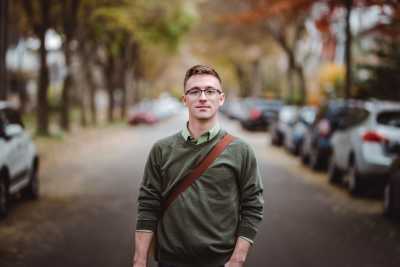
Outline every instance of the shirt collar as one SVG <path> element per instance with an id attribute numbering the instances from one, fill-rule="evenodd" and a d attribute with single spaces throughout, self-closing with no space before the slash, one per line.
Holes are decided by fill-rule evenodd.
<path id="1" fill-rule="evenodd" d="M 206 142 L 210 140 L 218 134 L 220 129 L 220 125 L 217 123 L 209 130 L 203 134 L 196 140 L 192 137 L 188 128 L 188 122 L 187 122 L 185 127 L 182 129 L 181 134 L 185 141 L 187 141 L 197 145 L 199 145 Z"/>

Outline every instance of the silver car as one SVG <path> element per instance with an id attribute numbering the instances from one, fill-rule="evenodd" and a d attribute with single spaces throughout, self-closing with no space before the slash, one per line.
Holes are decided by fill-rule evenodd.
<path id="1" fill-rule="evenodd" d="M 384 185 L 388 176 L 389 170 L 395 155 L 390 149 L 393 145 L 397 145 L 400 141 L 400 103 L 376 101 L 371 102 L 367 102 L 347 108 L 339 122 L 338 128 L 333 135 L 331 140 L 332 148 L 332 154 L 330 158 L 329 171 L 328 175 L 330 182 L 344 182 L 352 194 L 360 193 L 365 185 Z"/>

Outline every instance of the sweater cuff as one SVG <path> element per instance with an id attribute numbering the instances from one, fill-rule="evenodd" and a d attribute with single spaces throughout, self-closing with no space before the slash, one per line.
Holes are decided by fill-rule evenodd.
<path id="1" fill-rule="evenodd" d="M 243 237 L 250 240 L 254 242 L 257 231 L 255 229 L 245 226 L 240 226 L 237 234 L 239 237 Z"/>
<path id="2" fill-rule="evenodd" d="M 136 230 L 146 230 L 150 231 L 155 232 L 157 227 L 157 221 L 147 220 L 138 220 L 136 226 Z"/>
<path id="3" fill-rule="evenodd" d="M 254 243 L 254 241 L 249 239 L 249 238 L 243 236 L 239 236 L 239 238 L 246 241 L 250 243 L 250 245 L 253 245 Z"/>

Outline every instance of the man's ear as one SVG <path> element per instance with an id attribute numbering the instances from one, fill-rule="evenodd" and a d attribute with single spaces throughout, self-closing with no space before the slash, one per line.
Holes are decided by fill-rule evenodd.
<path id="1" fill-rule="evenodd" d="M 186 106 L 186 100 L 185 95 L 182 95 L 181 98 L 182 103 Z"/>
<path id="2" fill-rule="evenodd" d="M 222 94 L 218 97 L 220 97 L 219 100 L 219 106 L 222 106 L 224 104 L 225 98 L 225 94 Z"/>

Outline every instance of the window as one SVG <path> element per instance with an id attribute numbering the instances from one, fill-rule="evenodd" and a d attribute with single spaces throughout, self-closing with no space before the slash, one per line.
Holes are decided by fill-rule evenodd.
<path id="1" fill-rule="evenodd" d="M 386 111 L 378 114 L 377 121 L 378 123 L 383 125 L 395 127 L 400 128 L 400 111 Z"/>
<path id="2" fill-rule="evenodd" d="M 4 119 L 6 124 L 17 124 L 24 128 L 24 123 L 23 125 L 22 119 L 19 113 L 15 110 L 10 108 L 7 108 L 3 110 L 3 119 Z"/>
<path id="3" fill-rule="evenodd" d="M 348 109 L 348 112 L 346 120 L 346 126 L 349 127 L 353 127 L 361 123 L 367 119 L 369 115 L 369 112 L 366 110 L 362 108 L 356 107 Z"/>

